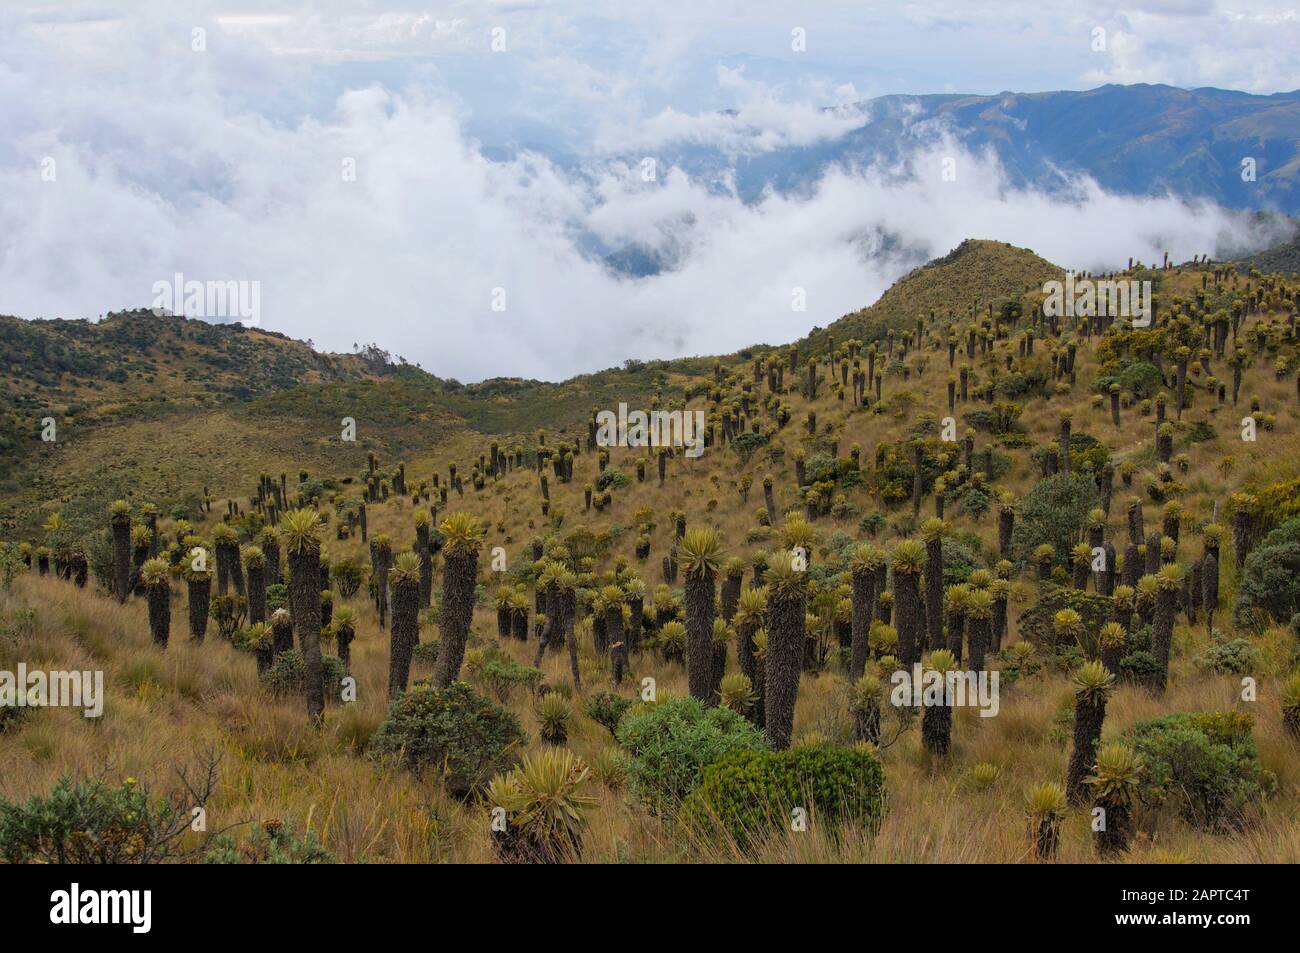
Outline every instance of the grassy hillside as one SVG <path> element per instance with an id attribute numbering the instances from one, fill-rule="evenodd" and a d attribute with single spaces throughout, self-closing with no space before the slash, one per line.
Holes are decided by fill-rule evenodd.
<path id="1" fill-rule="evenodd" d="M 1300 237 L 1288 242 L 1274 246 L 1258 253 L 1240 259 L 1235 263 L 1241 271 L 1248 272 L 1253 269 L 1263 274 L 1281 273 L 1291 275 L 1300 274 Z"/>
<path id="2" fill-rule="evenodd" d="M 531 438 L 538 427 L 575 428 L 595 407 L 616 399 L 643 398 L 667 379 L 663 369 L 640 365 L 554 384 L 520 379 L 491 380 L 468 386 L 440 379 L 369 346 L 353 354 L 325 354 L 276 333 L 141 312 L 109 315 L 103 322 L 0 320 L 0 534 L 27 535 L 56 510 L 85 529 L 85 517 L 118 498 L 152 500 L 165 507 L 196 504 L 205 487 L 234 489 L 254 481 L 261 472 L 360 472 L 371 449 L 388 458 L 409 456 L 450 444 L 459 433 L 496 434 L 503 444 Z M 346 416 L 357 422 L 357 443 L 341 440 Z M 43 420 L 55 419 L 55 441 L 42 441 Z"/>
<path id="3" fill-rule="evenodd" d="M 339 862 L 493 862 L 486 806 L 450 797 L 436 779 L 376 768 L 363 751 L 386 714 L 388 634 L 364 618 L 352 652 L 359 701 L 329 708 L 323 732 L 309 727 L 299 698 L 273 695 L 260 686 L 250 655 L 212 638 L 199 647 L 176 635 L 164 654 L 151 647 L 143 604 L 119 607 L 110 599 L 47 579 L 25 578 L 0 603 L 0 616 L 10 633 L 23 606 L 36 606 L 34 632 L 24 637 L 36 656 L 70 668 L 106 670 L 106 715 L 91 728 L 76 710 L 36 710 L 0 740 L 0 796 L 15 800 L 52 789 L 62 775 L 101 777 L 113 785 L 128 777 L 161 793 L 174 787 L 173 766 L 194 767 L 208 750 L 220 752 L 220 784 L 207 809 L 212 828 L 232 826 L 242 842 L 271 818 L 314 832 Z M 1061 775 L 1067 753 L 1060 723 L 1071 685 L 1065 673 L 1047 672 L 1005 694 L 999 716 L 982 720 L 972 709 L 958 710 L 954 731 L 960 745 L 947 765 L 935 766 L 913 728 L 885 752 L 890 810 L 874 839 L 853 832 L 834 843 L 823 831 L 785 832 L 749 857 L 728 846 L 688 847 L 669 819 L 635 805 L 618 774 L 586 785 L 597 801 L 590 813 L 582 860 L 593 863 L 680 862 L 1024 863 L 1035 860 L 1026 831 L 1024 791 L 1028 785 Z M 1283 731 L 1277 711 L 1268 711 L 1255 731 L 1263 762 L 1278 773 L 1287 795 L 1269 802 L 1262 818 L 1234 836 L 1209 836 L 1174 821 L 1139 839 L 1128 859 L 1136 863 L 1282 863 L 1300 856 L 1300 830 L 1295 823 L 1297 770 L 1294 741 Z M 1231 708 L 1240 688 L 1234 679 L 1201 674 L 1184 658 L 1173 674 L 1174 689 L 1160 701 L 1134 686 L 1120 688 L 1108 707 L 1107 736 L 1165 711 Z M 851 738 L 844 678 L 828 673 L 804 676 L 795 719 L 801 733 L 817 731 L 843 744 Z M 581 713 L 574 718 L 567 747 L 595 765 L 616 746 L 609 731 Z M 686 695 L 685 669 L 646 652 L 633 667 L 634 684 L 653 676 L 663 697 Z M 1086 811 L 1066 819 L 1059 859 L 1067 864 L 1095 861 Z M 585 637 L 580 650 L 587 696 L 612 687 L 600 677 L 608 665 Z M 542 750 L 533 700 L 518 688 L 509 703 L 531 737 L 529 751 Z M 561 654 L 548 655 L 541 666 L 548 684 L 564 684 L 569 666 Z M 506 654 L 524 666 L 531 665 L 534 645 L 505 641 Z M 486 612 L 474 624 L 482 645 L 496 641 Z M 993 764 L 1000 770 L 992 783 L 976 777 L 974 764 Z M 432 666 L 417 657 L 411 677 L 428 678 Z M 184 847 L 200 851 L 206 838 L 191 833 Z M 1201 641 L 1186 636 L 1185 652 Z M 0 649 L 6 667 L 13 649 Z"/>
<path id="4" fill-rule="evenodd" d="M 26 321 L 0 315 L 0 364 L 6 380 L 5 410 L 55 410 L 99 420 L 152 415 L 182 407 L 218 407 L 310 383 L 375 378 L 387 370 L 361 356 L 320 354 L 304 343 L 273 333 L 231 324 L 217 324 L 138 311 L 113 314 L 98 322 L 59 320 Z"/>
<path id="5" fill-rule="evenodd" d="M 815 352 L 824 353 L 828 337 L 838 343 L 850 338 L 877 340 L 890 330 L 900 332 L 914 328 L 917 318 L 934 319 L 942 324 L 987 314 L 990 306 L 997 312 L 1059 275 L 1062 269 L 1031 252 L 1005 243 L 968 239 L 947 254 L 921 266 L 900 279 L 872 305 L 843 317 L 805 339 Z"/>
<path id="6" fill-rule="evenodd" d="M 314 382 L 182 417 L 102 424 L 82 442 L 28 464 L 44 481 L 8 498 L 22 540 L 56 550 L 83 545 L 94 563 L 86 588 L 24 568 L 0 602 L 0 663 L 104 669 L 109 691 L 104 717 L 90 724 L 73 710 L 32 710 L 0 734 L 0 796 L 13 801 L 49 791 L 61 775 L 147 779 L 161 791 L 175 767 L 215 750 L 221 761 L 208 815 L 247 845 L 258 822 L 283 819 L 344 861 L 495 860 L 490 796 L 455 797 L 431 770 L 419 775 L 379 756 L 395 637 L 366 591 L 333 600 L 354 610 L 356 701 L 327 704 L 321 729 L 311 727 L 302 693 L 277 693 L 257 675 L 254 653 L 209 631 L 203 644 L 190 643 L 179 528 L 166 506 L 189 495 L 188 530 L 208 547 L 227 523 L 246 546 L 257 539 L 266 511 L 256 505 L 259 475 L 285 473 L 292 502 L 301 469 L 318 511 L 325 560 L 368 567 L 380 536 L 399 554 L 417 547 L 416 512 L 469 513 L 484 527 L 462 679 L 516 717 L 527 737 L 508 757 L 570 749 L 592 769 L 580 782 L 584 861 L 836 860 L 1033 862 L 1024 800 L 1031 784 L 1064 781 L 1079 718 L 1074 681 L 1110 619 L 1126 631 L 1099 738 L 1131 744 L 1137 725 L 1177 713 L 1209 713 L 1234 744 L 1241 801 L 1213 824 L 1143 788 L 1125 861 L 1279 862 L 1299 857 L 1300 762 L 1287 680 L 1297 663 L 1296 635 L 1285 616 L 1243 609 L 1262 568 L 1235 557 L 1300 510 L 1300 349 L 1290 309 L 1294 286 L 1221 267 L 1159 271 L 1160 323 L 1146 331 L 1047 323 L 1034 314 L 1035 291 L 1056 269 L 1027 251 L 973 241 L 903 280 L 876 305 L 833 326 L 836 355 L 816 336 L 797 345 L 798 370 L 771 389 L 766 362 L 790 357 L 788 347 L 609 371 L 561 385 L 498 381 L 461 389 L 405 372 Z M 687 591 L 687 562 L 673 527 L 679 513 L 686 526 L 720 533 L 719 583 L 729 557 L 741 559 L 747 587 L 757 558 L 798 542 L 811 561 L 796 581 L 808 600 L 801 633 L 766 608 L 768 646 L 797 633 L 794 747 L 873 759 L 884 771 L 886 810 L 878 832 L 775 829 L 752 848 L 684 835 L 677 812 L 643 800 L 648 762 L 587 712 L 602 691 L 639 703 L 649 677 L 659 704 L 687 695 L 692 665 L 663 621 L 676 604 L 689 627 L 702 606 Z M 974 570 L 1006 574 L 1006 630 L 985 666 L 1002 677 L 998 715 L 956 708 L 944 754 L 926 717 L 884 701 L 876 742 L 864 742 L 851 668 L 852 564 L 862 542 L 900 562 L 887 578 L 889 627 L 872 629 L 867 671 L 887 687 L 910 638 L 927 634 L 903 608 L 910 540 L 934 539 L 942 491 L 942 584 L 958 587 L 953 606 L 973 605 L 962 586 L 1002 591 Z M 106 591 L 108 505 L 77 497 L 86 538 L 31 527 L 74 508 L 57 494 L 82 483 L 126 500 L 137 523 L 145 502 L 160 505 L 159 542 L 172 571 L 170 644 L 154 648 L 144 597 L 118 604 Z M 1136 612 L 1097 591 L 1101 579 L 1075 567 L 1071 547 L 1098 531 L 1129 570 L 1146 561 L 1146 549 L 1124 554 L 1137 513 L 1147 534 L 1170 536 L 1162 579 L 1192 573 L 1218 545 L 1218 611 L 1155 595 L 1159 582 L 1142 583 Z M 720 431 L 701 458 L 667 457 L 662 483 L 651 450 L 587 445 L 587 415 L 618 404 L 701 409 Z M 563 645 L 536 658 L 540 626 L 534 543 L 577 576 L 578 616 L 573 635 L 580 685 Z M 643 583 L 648 623 L 620 681 L 617 648 L 601 648 L 592 603 L 608 585 L 622 601 L 634 592 Z M 445 554 L 432 559 L 432 605 L 421 609 L 410 683 L 427 678 L 453 623 L 442 593 L 455 571 Z M 1063 811 L 1059 861 L 1098 861 L 1088 802 Z M 970 658 L 977 610 L 945 613 L 939 636 Z M 542 739 L 545 693 L 568 695 L 567 737 L 556 746 Z M 1240 302 L 1241 318 L 1222 356 L 1199 347 L 1206 329 Z M 525 639 L 497 637 L 499 588 L 526 611 Z M 1064 487 L 1094 505 L 1110 464 L 1110 512 L 1095 516 L 1043 488 Z M 367 539 L 355 527 L 373 449 L 386 496 L 366 502 Z M 728 675 L 742 670 L 736 619 L 717 643 Z M 881 375 L 860 403 L 841 377 L 870 365 Z M 1149 669 L 1162 631 L 1170 640 L 1163 691 Z M 547 455 L 576 444 L 572 480 L 563 481 Z M 1053 477 L 1065 414 L 1072 480 Z M 1179 347 L 1188 346 L 1184 407 L 1176 402 Z M 340 416 L 357 418 L 358 444 L 338 441 Z M 1004 550 L 999 509 L 1012 513 L 1017 530 Z M 742 438 L 722 439 L 721 418 L 739 419 Z M 494 443 L 512 465 L 484 469 Z M 1259 425 L 1255 442 L 1240 439 L 1248 411 Z M 1078 623 L 1056 616 L 1062 600 L 1082 611 Z M 212 835 L 189 834 L 184 846 L 206 851 Z M 957 443 L 940 438 L 945 416 L 957 425 Z M 807 360 L 816 359 L 816 393 L 807 388 Z M 680 557 L 677 577 L 666 581 L 663 563 Z M 337 633 L 325 629 L 327 655 L 338 651 Z M 1242 676 L 1254 678 L 1256 695 L 1243 698 Z M 396 492 L 402 462 L 409 491 Z"/>

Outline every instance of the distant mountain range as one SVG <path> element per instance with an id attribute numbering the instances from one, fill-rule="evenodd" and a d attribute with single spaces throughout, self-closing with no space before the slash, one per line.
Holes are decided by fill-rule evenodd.
<path id="1" fill-rule="evenodd" d="M 764 152 L 733 154 L 720 147 L 692 142 L 655 150 L 661 163 L 679 168 L 717 190 L 734 190 L 749 203 L 769 192 L 796 193 L 810 189 L 832 168 L 875 169 L 900 180 L 918 172 L 908 159 L 949 139 L 976 155 L 995 154 L 1011 188 L 1036 188 L 1057 195 L 1076 194 L 1081 178 L 1088 177 L 1109 192 L 1134 196 L 1172 196 L 1191 201 L 1209 201 L 1228 209 L 1288 216 L 1300 215 L 1300 90 L 1264 96 L 1212 88 L 1186 90 L 1163 85 L 1108 85 L 1093 90 L 1034 93 L 890 95 L 833 108 L 835 114 L 862 117 L 862 124 L 837 138 Z M 604 255 L 610 269 L 639 278 L 676 267 L 671 255 L 631 245 Z M 1253 176 L 1243 177 L 1243 160 L 1252 160 Z"/>
<path id="2" fill-rule="evenodd" d="M 772 349 L 783 354 L 788 341 L 756 343 L 733 354 L 646 361 L 630 356 L 624 365 L 554 383 L 503 377 L 466 385 L 436 377 L 369 344 L 349 354 L 327 353 L 278 333 L 234 324 L 215 324 L 141 311 L 112 313 L 104 321 L 26 320 L 0 315 L 0 535 L 34 531 L 55 508 L 67 519 L 99 520 L 109 502 L 120 497 L 178 501 L 202 486 L 243 486 L 265 472 L 321 471 L 330 466 L 364 469 L 369 448 L 389 460 L 480 445 L 486 435 L 507 448 L 526 444 L 543 427 L 559 442 L 584 433 L 591 408 L 681 399 L 712 376 L 716 362 L 745 362 Z M 850 338 L 875 341 L 933 314 L 932 330 L 1020 302 L 1063 269 L 1029 250 L 996 241 L 972 239 L 901 277 L 879 300 L 795 341 L 802 354 L 823 354 Z M 1300 270 L 1300 254 L 1294 241 L 1232 264 L 1269 272 Z M 366 441 L 340 445 L 339 423 L 352 414 Z M 47 415 L 58 420 L 57 442 L 44 443 L 40 430 Z"/>
<path id="3" fill-rule="evenodd" d="M 1294 239 L 1288 242 L 1280 244 L 1253 254 L 1244 256 L 1233 262 L 1239 270 L 1246 272 L 1253 268 L 1263 273 L 1272 273 L 1295 274 L 1300 273 L 1300 239 Z"/>
<path id="4" fill-rule="evenodd" d="M 781 189 L 799 188 L 831 164 L 862 165 L 899 162 L 918 145 L 934 141 L 946 133 L 971 151 L 993 150 L 1013 186 L 1061 190 L 1072 175 L 1085 174 L 1111 192 L 1133 195 L 1172 195 L 1210 200 L 1229 208 L 1300 213 L 1300 90 L 1266 96 L 1209 88 L 1187 90 L 1161 85 L 1131 85 L 1109 85 L 1083 92 L 1065 91 L 1026 94 L 886 96 L 854 104 L 869 121 L 841 137 L 811 146 L 764 153 L 738 163 L 738 186 L 745 195 L 758 195 L 766 184 Z M 1243 180 L 1243 159 L 1254 159 L 1254 181 Z"/>

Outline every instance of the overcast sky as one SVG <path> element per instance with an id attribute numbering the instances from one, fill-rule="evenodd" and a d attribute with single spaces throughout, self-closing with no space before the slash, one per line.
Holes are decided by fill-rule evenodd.
<path id="1" fill-rule="evenodd" d="M 955 185 L 924 176 L 903 185 L 881 171 L 829 172 L 808 193 L 750 201 L 666 166 L 648 183 L 633 156 L 693 143 L 735 157 L 834 139 L 865 121 L 850 105 L 886 93 L 1036 91 L 1144 81 L 1271 92 L 1300 88 L 1300 17 L 1282 4 L 1172 0 L 1112 4 L 1071 2 L 763 3 L 615 3 L 73 2 L 7 1 L 0 18 L 0 312 L 29 317 L 84 317 L 150 304 L 155 283 L 179 272 L 192 279 L 259 282 L 261 324 L 339 351 L 370 340 L 441 375 L 469 381 L 500 374 L 555 379 L 640 358 L 726 351 L 757 341 L 785 342 L 873 301 L 909 262 L 877 248 L 882 229 L 903 237 L 906 249 L 941 254 L 968 236 L 1008 240 L 1065 263 L 1101 267 L 1169 247 L 1178 257 L 1211 250 L 1224 224 L 1216 213 L 1162 200 L 1119 199 L 1081 183 L 1082 203 L 1005 190 L 998 167 L 981 156 L 961 156 L 967 174 Z M 591 249 L 632 241 L 674 261 L 668 273 L 636 280 L 614 274 Z M 807 291 L 807 311 L 789 306 L 796 286 Z M 1098 28 L 1106 31 L 1105 52 L 1092 49 Z"/>

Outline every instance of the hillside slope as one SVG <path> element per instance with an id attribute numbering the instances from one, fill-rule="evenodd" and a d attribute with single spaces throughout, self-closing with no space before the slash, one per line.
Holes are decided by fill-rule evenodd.
<path id="1" fill-rule="evenodd" d="M 1028 250 L 995 241 L 968 239 L 950 252 L 919 267 L 899 279 L 872 305 L 844 316 L 824 329 L 818 329 L 804 339 L 818 354 L 825 351 L 828 338 L 837 343 L 853 337 L 864 341 L 879 340 L 889 331 L 900 332 L 914 328 L 917 318 L 933 319 L 941 326 L 987 314 L 990 307 L 997 312 L 1017 302 L 1027 293 L 1041 289 L 1043 282 L 1060 277 L 1063 269 Z"/>
<path id="2" fill-rule="evenodd" d="M 1116 621 L 1122 650 L 1099 730 L 1109 744 L 1177 713 L 1241 739 L 1232 752 L 1203 758 L 1184 734 L 1171 738 L 1217 786 L 1230 783 L 1241 810 L 1213 823 L 1147 789 L 1126 862 L 1283 862 L 1297 857 L 1300 769 L 1286 686 L 1297 657 L 1288 615 L 1238 611 L 1257 568 L 1239 558 L 1277 523 L 1300 510 L 1300 343 L 1290 313 L 1295 287 L 1222 267 L 1161 269 L 1154 278 L 1168 306 L 1150 330 L 1045 321 L 1018 298 L 1019 316 L 993 323 L 975 306 L 975 353 L 948 354 L 948 317 L 1043 267 L 1030 256 L 977 244 L 908 278 L 897 312 L 912 322 L 910 299 L 944 276 L 965 275 L 917 331 L 887 339 L 877 352 L 880 389 L 860 400 L 838 387 L 841 363 L 868 356 L 845 336 L 834 354 L 798 349 L 814 363 L 815 387 L 800 373 L 772 385 L 763 365 L 789 348 L 607 372 L 576 384 L 584 416 L 650 386 L 648 400 L 688 407 L 736 427 L 695 459 L 648 450 L 588 444 L 586 422 L 560 423 L 577 404 L 543 386 L 511 381 L 451 393 L 464 413 L 486 401 L 485 429 L 516 402 L 517 453 L 501 468 L 486 464 L 500 434 L 459 423 L 448 436 L 415 440 L 435 393 L 403 381 L 314 383 L 192 419 L 196 430 L 168 436 L 167 421 L 136 424 L 135 480 L 184 457 L 192 446 L 244 434 L 207 507 L 186 506 L 184 523 L 161 511 L 157 539 L 170 565 L 170 643 L 155 647 L 145 599 L 108 597 L 107 508 L 87 509 L 92 574 L 84 589 L 40 570 L 40 549 L 0 602 L 0 669 L 33 657 L 106 672 L 104 721 L 91 727 L 72 710 L 29 711 L 3 732 L 0 796 L 13 800 L 48 792 L 64 773 L 162 781 L 207 747 L 222 755 L 220 783 L 209 809 L 215 828 L 276 818 L 313 833 L 343 861 L 496 860 L 485 802 L 452 796 L 432 769 L 420 775 L 372 756 L 377 729 L 388 717 L 394 637 L 364 582 L 383 538 L 396 556 L 417 548 L 418 514 L 471 516 L 483 532 L 463 676 L 476 692 L 505 706 L 526 732 L 518 751 L 533 757 L 547 750 L 535 685 L 571 697 L 563 745 L 590 765 L 583 860 L 608 862 L 738 860 L 752 855 L 681 837 L 672 817 L 646 808 L 625 765 L 636 759 L 588 705 L 613 695 L 632 705 L 651 678 L 660 704 L 687 694 L 700 655 L 683 654 L 668 623 L 691 618 L 676 526 L 720 532 L 719 577 L 750 584 L 770 552 L 806 546 L 805 612 L 779 621 L 763 601 L 768 651 L 778 636 L 796 647 L 793 742 L 880 760 L 889 807 L 878 834 L 778 831 L 755 852 L 761 861 L 1034 862 L 1024 797 L 1031 785 L 1064 780 L 1077 723 L 1075 678 L 1082 660 L 1099 654 L 1101 624 Z M 190 641 L 185 549 L 233 532 L 242 545 L 261 541 L 268 507 L 254 499 L 272 447 L 283 456 L 290 494 L 315 508 L 325 561 L 334 569 L 331 608 L 353 610 L 355 701 L 330 700 L 319 731 L 307 721 L 303 693 L 259 677 L 250 647 L 221 638 L 214 620 L 203 643 Z M 974 654 L 1002 678 L 997 717 L 958 707 L 947 727 L 951 747 L 939 752 L 931 720 L 881 700 L 879 735 L 866 739 L 850 667 L 853 615 L 866 608 L 867 672 L 884 685 L 903 659 L 944 645 Z M 375 447 L 363 425 L 355 449 L 306 436 L 351 405 L 392 400 L 392 440 L 408 440 L 409 456 L 379 456 L 368 493 L 354 455 Z M 540 647 L 535 545 L 576 578 L 578 617 L 569 646 Z M 441 595 L 449 560 L 431 556 L 431 602 L 417 615 L 411 681 L 428 678 L 449 629 Z M 616 645 L 602 644 L 593 607 L 608 597 L 619 619 L 641 604 L 642 640 L 621 673 Z M 1065 811 L 1057 860 L 1100 862 L 1088 803 Z M 857 595 L 850 577 L 862 546 L 893 567 L 880 577 L 889 598 Z M 1138 591 L 1107 596 L 1086 558 L 1093 533 L 1117 551 L 1110 571 Z M 741 674 L 739 616 L 707 653 L 711 674 Z M 1222 353 L 1199 347 L 1220 311 L 1241 302 L 1244 316 Z M 1218 554 L 1212 621 L 1186 584 Z M 127 509 L 138 522 L 167 501 L 136 486 Z M 975 639 L 993 597 L 1006 609 L 991 644 Z M 1190 353 L 1183 408 L 1176 406 L 1177 354 Z M 34 530 L 22 539 L 58 550 L 67 532 Z M 1240 420 L 1257 402 L 1258 439 L 1242 441 Z M 1015 274 L 997 283 L 978 283 L 999 262 Z M 956 419 L 957 442 L 940 437 L 943 416 Z M 501 604 L 519 627 L 501 636 Z M 337 631 L 325 629 L 327 653 L 336 652 Z M 1247 673 L 1258 694 L 1241 697 Z"/>
<path id="3" fill-rule="evenodd" d="M 1300 274 L 1300 237 L 1263 250 L 1257 253 L 1239 258 L 1233 263 L 1241 272 L 1248 272 L 1253 269 L 1263 274 L 1278 273 L 1293 275 Z"/>
<path id="4" fill-rule="evenodd" d="M 0 410 L 56 409 L 99 420 L 146 415 L 165 401 L 170 411 L 183 407 L 220 407 L 309 383 L 378 378 L 389 370 L 381 356 L 327 354 L 280 334 L 233 324 L 215 324 L 141 311 L 108 314 L 103 321 L 69 320 L 26 320 L 0 315 L 0 371 L 6 386 L 0 401 Z"/>
<path id="5" fill-rule="evenodd" d="M 505 445 L 546 425 L 558 430 L 579 426 L 594 406 L 645 395 L 666 384 L 665 366 L 632 365 L 559 383 L 497 378 L 468 386 L 436 377 L 369 344 L 353 354 L 317 353 L 310 344 L 263 330 L 135 311 L 109 315 L 103 322 L 0 318 L 0 533 L 31 532 L 56 510 L 75 523 L 115 498 L 144 498 L 193 506 L 205 488 L 233 488 L 249 484 L 262 472 L 363 470 L 370 449 L 390 459 L 447 447 L 461 434 L 492 433 Z M 345 417 L 355 422 L 357 442 L 342 440 Z M 44 420 L 55 420 L 54 441 L 43 441 Z"/>

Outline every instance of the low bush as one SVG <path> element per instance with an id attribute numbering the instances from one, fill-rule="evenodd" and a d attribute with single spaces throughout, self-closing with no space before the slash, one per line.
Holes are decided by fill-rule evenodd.
<path id="1" fill-rule="evenodd" d="M 1013 530 L 1013 560 L 1023 564 L 1029 561 L 1036 548 L 1043 544 L 1051 545 L 1059 562 L 1068 555 L 1089 512 L 1098 505 L 1098 492 L 1094 479 L 1080 473 L 1059 473 L 1037 482 L 1018 506 L 1018 517 Z"/>
<path id="2" fill-rule="evenodd" d="M 767 744 L 763 734 L 741 714 L 723 707 L 706 708 L 698 699 L 688 697 L 667 700 L 657 704 L 629 712 L 620 723 L 616 737 L 628 756 L 628 774 L 633 792 L 655 810 L 662 812 L 676 808 L 698 783 L 704 768 L 726 755 L 738 751 L 766 749 Z"/>
<path id="3" fill-rule="evenodd" d="M 435 638 L 422 641 L 417 644 L 413 650 L 412 655 L 413 661 L 421 662 L 425 664 L 432 665 L 436 662 L 440 646 L 440 640 Z"/>
<path id="4" fill-rule="evenodd" d="M 1112 384 L 1118 384 L 1121 390 L 1139 399 L 1151 397 L 1163 386 L 1163 379 L 1158 369 L 1150 363 L 1133 361 L 1115 373 L 1096 378 L 1093 389 L 1103 394 L 1108 394 Z"/>
<path id="5" fill-rule="evenodd" d="M 516 688 L 523 687 L 531 691 L 541 684 L 545 674 L 539 669 L 522 665 L 505 655 L 495 653 L 481 665 L 474 678 L 489 689 L 500 702 L 507 702 L 512 697 Z"/>
<path id="6" fill-rule="evenodd" d="M 945 586 L 957 585 L 966 581 L 974 570 L 980 567 L 977 550 L 972 550 L 966 541 L 955 536 L 944 541 L 942 549 L 943 577 Z"/>
<path id="7" fill-rule="evenodd" d="M 313 831 L 308 831 L 299 838 L 290 824 L 277 820 L 268 820 L 262 822 L 244 843 L 238 844 L 230 834 L 222 834 L 214 838 L 203 859 L 206 864 L 266 864 L 270 865 L 325 864 L 335 863 L 335 857 L 319 843 Z"/>
<path id="8" fill-rule="evenodd" d="M 744 850 L 752 847 L 766 835 L 791 825 L 796 809 L 804 810 L 809 825 L 818 825 L 834 833 L 844 824 L 875 831 L 884 813 L 884 772 L 877 758 L 867 750 L 824 747 L 805 747 L 787 751 L 744 751 L 734 753 L 705 768 L 701 782 L 682 807 L 682 823 L 691 833 L 710 839 L 723 832 Z"/>
<path id="9" fill-rule="evenodd" d="M 1233 611 L 1234 622 L 1241 627 L 1255 625 L 1268 619 L 1284 622 L 1300 611 L 1300 518 L 1295 518 L 1277 527 L 1246 557 L 1239 582 L 1239 595 Z"/>
<path id="10" fill-rule="evenodd" d="M 268 586 L 266 591 L 267 611 L 268 616 L 275 611 L 282 608 L 288 608 L 288 587 L 284 584 L 273 584 Z"/>
<path id="11" fill-rule="evenodd" d="M 1126 654 L 1120 661 L 1120 674 L 1127 680 L 1137 684 L 1152 684 L 1157 678 L 1162 669 L 1153 654 L 1147 650 L 1138 650 Z"/>
<path id="12" fill-rule="evenodd" d="M 216 782 L 215 761 L 211 761 L 207 775 L 194 784 L 181 772 L 182 787 L 162 795 L 154 795 L 147 786 L 130 777 L 115 785 L 93 778 L 75 782 L 65 774 L 47 795 L 35 795 L 21 803 L 0 800 L 0 858 L 9 863 L 72 864 L 135 864 L 160 863 L 180 854 L 180 839 L 190 831 L 193 806 L 205 804 Z"/>
<path id="13" fill-rule="evenodd" d="M 1262 799 L 1276 790 L 1276 778 L 1261 766 L 1252 733 L 1253 719 L 1241 711 L 1215 712 L 1199 713 L 1184 712 L 1138 723 L 1127 734 L 1148 765 L 1140 789 L 1143 804 L 1152 807 L 1173 806 L 1188 823 L 1200 829 L 1219 831 L 1237 830 L 1248 822 Z"/>
<path id="14" fill-rule="evenodd" d="M 387 721 L 382 723 L 371 739 L 370 751 L 376 758 L 391 757 L 416 774 L 428 771 L 439 773 L 451 795 L 463 798 L 483 788 L 494 775 L 511 769 L 515 762 L 515 751 L 525 742 L 525 736 L 516 717 L 501 706 L 481 696 L 464 682 L 454 682 L 445 689 L 432 688 L 427 682 L 420 682 L 392 703 Z"/>
<path id="15" fill-rule="evenodd" d="M 335 587 L 341 597 L 345 599 L 351 599 L 359 589 L 365 578 L 365 569 L 354 560 L 344 557 L 336 561 L 329 571 Z"/>
<path id="16" fill-rule="evenodd" d="M 277 655 L 264 676 L 265 685 L 278 694 L 303 694 L 306 688 L 306 670 L 304 657 L 300 648 L 293 648 Z M 347 674 L 346 668 L 337 656 L 322 655 L 322 665 L 324 680 L 324 692 L 327 703 L 341 701 L 342 680 Z"/>
<path id="17" fill-rule="evenodd" d="M 587 701 L 585 708 L 586 715 L 607 729 L 612 735 L 617 735 L 618 726 L 622 718 L 631 707 L 633 703 L 631 699 L 609 692 L 599 692 L 592 695 Z"/>
<path id="18" fill-rule="evenodd" d="M 1229 639 L 1223 633 L 1216 629 L 1213 634 L 1212 644 L 1194 661 L 1198 668 L 1222 674 L 1247 674 L 1254 670 L 1259 660 L 1259 652 L 1251 642 L 1242 638 Z"/>
<path id="19" fill-rule="evenodd" d="M 768 436 L 764 434 L 746 432 L 736 436 L 731 442 L 731 447 L 740 457 L 742 463 L 747 463 L 756 451 L 768 443 Z"/>
<path id="20" fill-rule="evenodd" d="M 611 468 L 600 473 L 594 482 L 597 490 L 603 490 L 611 488 L 619 489 L 629 487 L 633 482 L 622 471 Z"/>
<path id="21" fill-rule="evenodd" d="M 1111 598 L 1047 581 L 1041 584 L 1039 601 L 1020 616 L 1020 635 L 1037 645 L 1055 645 L 1059 638 L 1055 620 L 1058 612 L 1067 609 L 1079 613 L 1085 633 L 1096 633 L 1102 625 L 1112 620 L 1113 604 Z"/>

